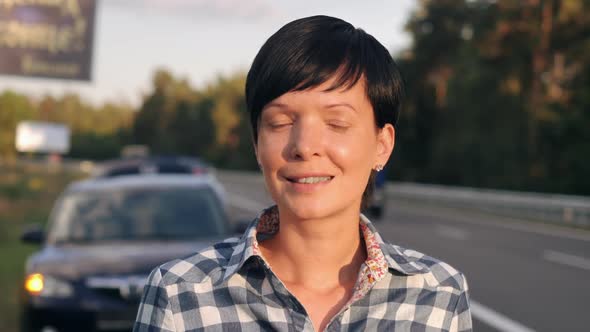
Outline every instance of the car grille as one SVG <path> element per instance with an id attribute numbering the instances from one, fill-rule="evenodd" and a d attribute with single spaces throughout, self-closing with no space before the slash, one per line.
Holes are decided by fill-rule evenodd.
<path id="1" fill-rule="evenodd" d="M 107 288 L 93 288 L 94 293 L 101 295 L 101 296 L 116 300 L 127 302 L 131 302 L 132 303 L 136 301 L 136 299 L 129 297 L 123 297 L 119 289 Z"/>
<path id="2" fill-rule="evenodd" d="M 111 276 L 91 277 L 86 280 L 86 285 L 95 293 L 107 298 L 133 304 L 139 303 L 147 277 L 148 276 Z"/>

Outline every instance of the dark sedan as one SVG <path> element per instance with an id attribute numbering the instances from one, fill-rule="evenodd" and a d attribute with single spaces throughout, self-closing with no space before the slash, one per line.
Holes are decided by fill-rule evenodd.
<path id="1" fill-rule="evenodd" d="M 93 172 L 95 177 L 100 177 L 104 178 L 127 175 L 146 174 L 191 174 L 196 175 L 209 174 L 213 174 L 213 168 L 200 159 L 194 157 L 180 156 L 151 156 L 147 157 L 140 157 L 111 160 L 98 164 Z"/>
<path id="2" fill-rule="evenodd" d="M 36 228 L 23 233 L 23 241 L 43 243 L 42 249 L 27 260 L 24 285 L 22 326 L 24 331 L 78 331 L 129 330 L 132 326 L 145 280 L 152 269 L 163 262 L 190 254 L 233 233 L 227 218 L 223 190 L 212 176 L 176 175 L 137 175 L 85 181 L 71 185 L 57 202 L 52 213 L 46 233 Z"/>

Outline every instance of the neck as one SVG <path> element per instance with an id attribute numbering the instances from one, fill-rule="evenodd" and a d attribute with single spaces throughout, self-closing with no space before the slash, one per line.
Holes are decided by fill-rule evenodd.
<path id="1" fill-rule="evenodd" d="M 272 238 L 260 244 L 262 252 L 274 271 L 283 282 L 319 289 L 326 289 L 353 284 L 356 280 L 359 268 L 366 258 L 366 249 L 359 233 L 359 211 L 352 209 L 336 216 L 331 216 L 327 218 L 302 220 L 279 209 L 280 223 L 279 232 Z"/>

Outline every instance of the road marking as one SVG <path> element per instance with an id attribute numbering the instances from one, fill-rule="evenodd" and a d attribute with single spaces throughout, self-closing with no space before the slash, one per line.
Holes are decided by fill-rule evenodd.
<path id="1" fill-rule="evenodd" d="M 494 328 L 499 331 L 506 332 L 534 332 L 535 330 L 529 328 L 477 302 L 470 299 L 470 306 L 471 312 L 473 317 Z"/>
<path id="2" fill-rule="evenodd" d="M 556 263 L 570 266 L 587 270 L 590 270 L 590 259 L 582 257 L 551 250 L 545 250 L 542 257 L 546 260 Z"/>
<path id="3" fill-rule="evenodd" d="M 473 317 L 502 332 L 535 332 L 534 330 L 530 329 L 515 321 L 477 302 L 470 300 L 470 306 Z M 257 201 L 245 198 L 240 195 L 228 193 L 229 198 L 232 205 L 239 208 L 253 212 L 258 212 L 265 207 L 265 206 Z M 467 236 L 467 232 L 461 229 L 447 226 L 448 227 L 439 227 L 440 230 L 448 235 L 463 237 Z"/>
<path id="4" fill-rule="evenodd" d="M 457 208 L 434 206 L 421 206 L 418 208 L 414 203 L 408 204 L 398 204 L 395 209 L 405 211 L 413 214 L 431 217 L 444 218 L 445 222 L 449 221 L 454 222 L 475 224 L 501 228 L 548 236 L 564 238 L 590 242 L 590 232 L 584 230 L 563 228 L 566 226 L 553 225 L 535 221 L 528 221 L 506 216 L 494 215 L 480 211 L 464 210 Z"/>
<path id="5" fill-rule="evenodd" d="M 435 232 L 441 236 L 452 239 L 453 240 L 466 240 L 469 236 L 469 232 L 460 228 L 451 226 L 441 225 L 436 225 L 435 228 Z"/>
<path id="6" fill-rule="evenodd" d="M 502 218 L 511 219 L 512 224 L 499 224 L 498 221 L 484 221 L 480 222 L 476 221 L 475 223 L 485 224 L 486 225 L 529 233 L 540 235 L 570 239 L 582 241 L 590 242 L 590 236 L 581 234 L 570 233 L 569 230 L 560 229 L 556 228 L 565 226 L 556 226 L 543 224 L 539 223 L 535 225 L 535 221 L 522 221 L 507 217 L 497 217 Z M 547 227 L 547 229 L 541 228 L 542 227 Z M 540 227 L 538 228 L 532 228 L 534 227 Z"/>

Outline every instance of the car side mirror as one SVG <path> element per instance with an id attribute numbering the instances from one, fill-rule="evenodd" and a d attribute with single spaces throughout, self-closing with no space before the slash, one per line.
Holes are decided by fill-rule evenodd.
<path id="1" fill-rule="evenodd" d="M 243 234 L 251 223 L 253 221 L 249 219 L 238 219 L 234 224 L 234 232 L 238 233 L 239 234 Z"/>
<path id="2" fill-rule="evenodd" d="M 22 232 L 21 237 L 21 241 L 26 243 L 33 244 L 41 244 L 43 243 L 45 238 L 45 234 L 41 226 L 39 225 L 33 225 L 31 226 L 30 226 Z"/>

